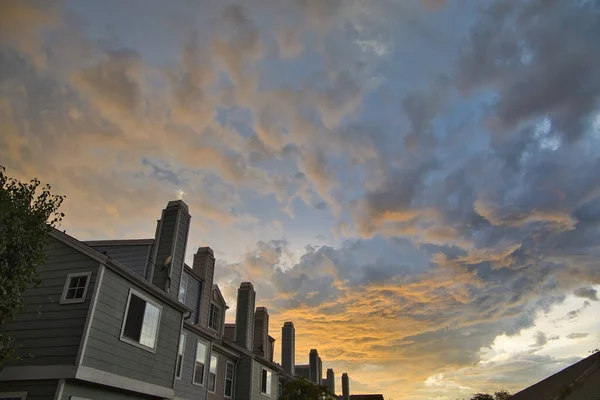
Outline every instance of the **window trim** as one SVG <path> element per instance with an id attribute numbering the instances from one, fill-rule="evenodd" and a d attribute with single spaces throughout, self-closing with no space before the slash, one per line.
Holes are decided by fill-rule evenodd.
<path id="1" fill-rule="evenodd" d="M 271 384 L 272 386 L 273 373 L 274 372 L 267 368 L 266 368 L 263 366 L 261 366 L 261 395 L 264 395 L 270 397 L 272 396 L 272 393 L 264 392 L 262 390 L 262 375 L 265 370 L 267 374 L 271 373 Z M 268 385 L 268 378 L 267 381 L 267 385 L 266 389 L 270 391 L 271 388 Z"/>
<path id="2" fill-rule="evenodd" d="M 119 339 L 124 342 L 147 351 L 155 354 L 158 342 L 163 309 L 162 305 L 153 300 L 130 287 L 124 315 Z M 159 309 L 158 324 L 156 334 L 156 339 L 153 347 L 151 348 L 147 346 L 123 336 L 128 313 L 129 309 L 130 302 L 132 294 L 136 295 L 136 296 Z"/>
<path id="3" fill-rule="evenodd" d="M 210 363 L 209 362 L 208 375 L 209 379 L 207 383 L 208 383 L 207 389 L 208 393 L 213 394 L 217 393 L 216 392 L 217 387 L 218 367 L 219 362 L 218 360 L 219 358 L 217 354 L 211 352 Z M 212 360 L 213 356 L 216 360 L 215 367 L 215 371 L 214 376 L 215 374 L 215 379 L 214 390 L 210 391 L 210 379 L 212 363 Z"/>
<path id="4" fill-rule="evenodd" d="M 26 400 L 27 396 L 27 392 L 0 392 L 0 399 L 6 399 L 19 398 L 22 400 Z"/>
<path id="5" fill-rule="evenodd" d="M 206 367 L 207 363 L 206 360 L 208 354 L 209 354 L 208 350 L 209 348 L 208 343 L 200 339 L 197 339 L 194 357 L 194 366 L 192 376 L 192 385 L 204 387 L 204 386 L 206 382 L 206 374 L 207 370 Z M 199 383 L 195 382 L 196 371 L 197 365 L 197 354 L 198 344 L 200 343 L 204 345 L 206 350 L 205 354 L 204 365 L 204 372 L 202 378 L 202 383 Z"/>
<path id="6" fill-rule="evenodd" d="M 225 373 L 224 380 L 223 393 L 225 398 L 233 398 L 234 387 L 235 371 L 235 364 L 229 360 L 226 360 Z M 228 378 L 227 377 L 227 368 L 230 364 L 232 366 L 232 370 L 231 387 L 231 391 L 230 395 L 226 395 L 226 387 Z"/>
<path id="7" fill-rule="evenodd" d="M 185 304 L 185 301 L 188 289 L 189 283 L 189 277 L 187 273 L 186 273 L 182 269 L 182 274 L 179 286 L 178 301 L 179 301 L 183 304 Z M 181 299 L 179 298 L 181 293 L 181 287 L 185 287 L 185 290 L 183 291 L 183 295 Z M 184 280 L 185 282 L 185 286 L 183 284 Z"/>
<path id="8" fill-rule="evenodd" d="M 81 303 L 85 302 L 88 290 L 90 283 L 92 272 L 90 271 L 86 271 L 84 272 L 76 272 L 68 273 L 66 279 L 61 296 L 60 304 L 72 304 Z M 81 277 L 86 276 L 87 278 L 82 298 L 68 299 L 66 297 L 69 287 L 72 278 Z"/>
<path id="9" fill-rule="evenodd" d="M 216 333 L 220 333 L 221 329 L 220 330 L 220 325 L 222 325 L 222 307 L 211 301 L 209 309 L 209 313 L 208 328 L 212 331 Z M 219 319 L 217 329 L 214 329 L 210 324 L 212 316 L 212 308 L 215 307 L 219 309 Z"/>
<path id="10" fill-rule="evenodd" d="M 180 342 L 182 339 L 183 343 L 183 350 L 181 356 L 181 366 L 179 370 L 180 373 L 178 377 L 177 374 L 177 368 L 178 366 L 176 364 L 176 376 L 175 376 L 177 380 L 181 380 L 182 379 L 184 364 L 187 337 L 186 333 L 182 332 L 180 336 Z M 178 347 L 178 351 L 177 355 L 179 355 L 179 345 Z"/>

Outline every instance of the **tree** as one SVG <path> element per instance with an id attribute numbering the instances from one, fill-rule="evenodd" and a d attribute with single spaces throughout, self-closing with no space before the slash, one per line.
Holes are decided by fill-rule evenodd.
<path id="1" fill-rule="evenodd" d="M 505 390 L 501 390 L 501 391 L 496 392 L 492 395 L 493 394 L 479 393 L 473 394 L 472 397 L 468 400 L 507 400 L 512 396 L 509 392 Z"/>
<path id="2" fill-rule="evenodd" d="M 41 186 L 39 179 L 33 179 L 27 184 L 5 175 L 5 168 L 0 165 L 0 329 L 5 322 L 14 318 L 23 308 L 23 293 L 27 287 L 41 285 L 37 272 L 38 267 L 44 263 L 45 257 L 45 246 L 48 232 L 55 226 L 59 225 L 65 215 L 57 211 L 65 197 L 51 194 L 49 185 Z M 5 361 L 13 358 L 17 345 L 8 332 L 0 332 L 0 368 Z"/>
<path id="3" fill-rule="evenodd" d="M 335 399 L 334 395 L 330 393 L 325 385 L 318 385 L 305 379 L 294 379 L 286 384 L 284 388 L 283 393 L 280 399 L 283 400 L 331 400 Z"/>

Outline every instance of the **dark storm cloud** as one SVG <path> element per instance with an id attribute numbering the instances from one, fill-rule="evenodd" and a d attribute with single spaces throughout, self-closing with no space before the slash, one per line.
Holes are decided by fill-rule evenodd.
<path id="1" fill-rule="evenodd" d="M 490 86 L 499 92 L 499 99 L 494 108 L 495 114 L 491 117 L 500 129 L 510 129 L 530 119 L 546 115 L 552 119 L 556 132 L 569 140 L 574 140 L 582 135 L 586 117 L 594 110 L 600 89 L 600 79 L 596 72 L 600 66 L 600 55 L 596 38 L 600 34 L 599 13 L 589 9 L 589 5 L 558 1 L 537 0 L 528 2 L 495 1 L 483 13 L 480 24 L 475 27 L 467 45 L 467 50 L 460 64 L 459 80 L 463 89 L 471 91 L 480 86 Z"/>
<path id="2" fill-rule="evenodd" d="M 575 296 L 579 297 L 586 298 L 593 301 L 598 301 L 598 299 L 597 290 L 596 290 L 592 288 L 581 287 L 583 288 L 579 288 L 574 291 Z"/>

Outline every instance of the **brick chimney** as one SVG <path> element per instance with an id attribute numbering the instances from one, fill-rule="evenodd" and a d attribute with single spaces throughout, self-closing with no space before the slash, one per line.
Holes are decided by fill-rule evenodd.
<path id="1" fill-rule="evenodd" d="M 269 334 L 268 336 L 269 320 L 269 316 L 267 308 L 263 307 L 257 307 L 254 316 L 254 329 L 253 348 L 253 352 L 261 357 L 268 358 Z"/>
<path id="2" fill-rule="evenodd" d="M 167 206 L 162 212 L 161 219 L 158 221 L 155 238 L 155 246 L 153 252 L 153 258 L 149 267 L 146 272 L 146 279 L 161 289 L 175 297 L 178 296 L 179 289 L 185 256 L 188 235 L 191 217 L 188 212 L 188 206 L 181 200 L 177 200 L 168 202 Z"/>
<path id="3" fill-rule="evenodd" d="M 319 374 L 319 358 L 318 351 L 315 349 L 311 349 L 309 355 L 309 380 L 313 382 L 318 384 L 319 382 L 318 376 Z"/>
<path id="4" fill-rule="evenodd" d="M 283 370 L 293 376 L 295 373 L 295 330 L 293 322 L 285 322 L 282 328 L 282 352 L 281 357 Z"/>
<path id="5" fill-rule="evenodd" d="M 192 269 L 203 279 L 203 284 L 201 298 L 199 325 L 204 328 L 208 328 L 208 324 L 214 274 L 215 260 L 213 250 L 209 247 L 199 247 L 196 254 L 194 256 Z"/>
<path id="6" fill-rule="evenodd" d="M 328 370 L 327 368 L 327 387 L 330 393 L 334 394 L 335 396 L 335 377 L 333 369 L 329 368 Z"/>
<path id="7" fill-rule="evenodd" d="M 347 373 L 343 373 L 342 376 L 342 399 L 345 400 L 349 400 L 350 397 L 349 380 Z"/>
<path id="8" fill-rule="evenodd" d="M 238 291 L 236 313 L 236 343 L 241 346 L 251 351 L 253 346 L 254 324 L 255 292 L 252 283 L 248 282 L 242 282 Z"/>

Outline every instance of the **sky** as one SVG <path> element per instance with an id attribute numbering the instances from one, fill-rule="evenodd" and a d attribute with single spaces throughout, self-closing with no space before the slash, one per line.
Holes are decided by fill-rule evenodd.
<path id="1" fill-rule="evenodd" d="M 153 237 L 156 221 L 169 200 L 183 198 L 192 214 L 187 260 L 200 245 L 213 247 L 217 260 L 216 278 L 231 308 L 226 319 L 233 322 L 237 287 L 244 280 L 254 281 L 258 305 L 269 307 L 272 336 L 279 340 L 283 321 L 293 320 L 297 332 L 297 363 L 307 363 L 309 350 L 317 347 L 326 367 L 335 369 L 338 378 L 347 371 L 352 393 L 383 393 L 388 400 L 455 399 L 480 391 L 508 390 L 514 393 L 579 360 L 600 345 L 600 173 L 600 2 L 587 0 L 237 0 L 1 1 L 0 6 L 0 161 L 10 175 L 27 181 L 35 176 L 65 196 L 63 229 L 80 240 Z"/>

